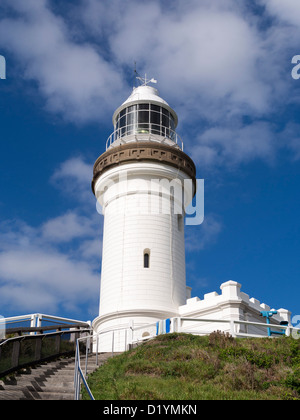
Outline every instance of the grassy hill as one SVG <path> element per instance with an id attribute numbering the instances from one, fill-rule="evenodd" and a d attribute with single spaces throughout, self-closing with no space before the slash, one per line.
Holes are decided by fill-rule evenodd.
<path id="1" fill-rule="evenodd" d="M 256 399 L 295 400 L 300 400 L 300 340 L 285 337 L 275 338 L 237 339 L 219 332 L 215 332 L 203 337 L 186 334 L 169 334 L 160 336 L 130 351 L 111 359 L 90 376 L 88 383 L 96 400 L 216 400 L 235 399 L 252 400 Z"/>

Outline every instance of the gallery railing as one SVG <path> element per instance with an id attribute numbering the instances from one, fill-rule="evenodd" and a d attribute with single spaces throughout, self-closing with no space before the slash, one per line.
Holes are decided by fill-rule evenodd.
<path id="1" fill-rule="evenodd" d="M 144 123 L 143 127 L 134 125 L 127 125 L 123 127 L 116 129 L 108 138 L 106 144 L 106 150 L 111 146 L 118 140 L 121 145 L 129 140 L 131 136 L 134 141 L 145 141 L 145 139 L 155 140 L 160 142 L 169 141 L 168 145 L 179 147 L 183 152 L 184 145 L 182 140 L 180 136 L 172 129 L 154 124 L 148 123 Z"/>

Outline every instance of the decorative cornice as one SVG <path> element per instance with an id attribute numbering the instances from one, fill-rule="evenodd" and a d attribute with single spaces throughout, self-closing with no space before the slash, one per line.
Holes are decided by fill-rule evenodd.
<path id="1" fill-rule="evenodd" d="M 179 149 L 174 147 L 159 143 L 155 143 L 150 141 L 146 142 L 142 142 L 129 143 L 125 144 L 109 149 L 97 159 L 94 165 L 92 187 L 93 192 L 95 195 L 95 185 L 98 178 L 106 171 L 114 166 L 120 165 L 126 163 L 132 162 L 151 161 L 172 166 L 184 172 L 192 179 L 196 188 L 196 168 L 192 159 L 186 154 Z"/>

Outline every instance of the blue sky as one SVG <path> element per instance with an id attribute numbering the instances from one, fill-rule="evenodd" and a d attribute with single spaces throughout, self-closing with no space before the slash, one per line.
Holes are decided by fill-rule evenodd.
<path id="1" fill-rule="evenodd" d="M 220 284 L 230 279 L 242 283 L 242 291 L 277 309 L 286 307 L 295 315 L 300 313 L 299 297 L 300 165 L 300 81 L 291 77 L 293 56 L 300 54 L 300 3 L 295 0 L 222 0 L 188 0 L 160 1 L 82 0 L 62 2 L 51 0 L 0 0 L 0 54 L 7 59 L 7 80 L 0 80 L 0 160 L 1 182 L 0 211 L 0 314 L 6 316 L 39 312 L 87 320 L 96 317 L 98 313 L 103 220 L 96 211 L 95 200 L 90 187 L 93 163 L 105 149 L 105 141 L 112 131 L 112 113 L 132 93 L 134 61 L 140 74 L 146 73 L 158 80 L 159 93 L 175 110 L 179 117 L 178 132 L 183 139 L 186 151 L 196 162 L 197 177 L 205 179 L 205 220 L 201 226 L 186 226 L 187 284 L 193 287 L 192 295 L 202 298 L 205 293 L 219 290 Z"/>

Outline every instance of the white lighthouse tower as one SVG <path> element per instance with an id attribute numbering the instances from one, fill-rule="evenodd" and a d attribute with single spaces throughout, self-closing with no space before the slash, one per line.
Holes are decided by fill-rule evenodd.
<path id="1" fill-rule="evenodd" d="M 94 331 L 100 334 L 101 351 L 110 351 L 113 339 L 115 349 L 124 351 L 124 330 L 132 323 L 136 326 L 148 325 L 162 319 L 178 316 L 180 306 L 186 303 L 185 253 L 184 234 L 184 209 L 190 203 L 195 192 L 196 172 L 194 163 L 183 151 L 183 145 L 175 131 L 178 120 L 176 113 L 159 95 L 157 90 L 144 78 L 141 86 L 134 88 L 130 96 L 115 112 L 113 116 L 114 131 L 107 141 L 106 150 L 95 162 L 92 185 L 93 191 L 102 209 L 104 220 L 103 244 L 99 315 L 93 322 Z M 193 185 L 187 189 L 185 185 Z"/>

